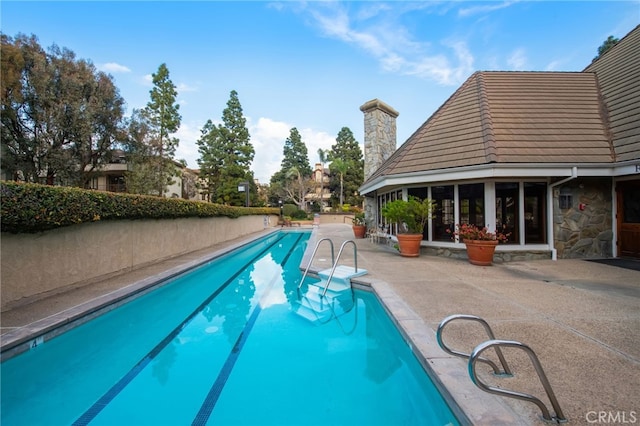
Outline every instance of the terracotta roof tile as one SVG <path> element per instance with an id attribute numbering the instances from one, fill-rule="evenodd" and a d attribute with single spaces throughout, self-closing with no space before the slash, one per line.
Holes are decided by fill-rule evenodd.
<path id="1" fill-rule="evenodd" d="M 475 72 L 367 181 L 383 176 L 491 163 L 596 163 L 609 163 L 640 158 L 640 48 L 640 25 L 582 72 Z"/>

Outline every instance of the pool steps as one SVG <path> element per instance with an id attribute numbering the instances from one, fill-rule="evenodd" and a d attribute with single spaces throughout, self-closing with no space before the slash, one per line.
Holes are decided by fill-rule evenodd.
<path id="1" fill-rule="evenodd" d="M 333 240 L 326 238 L 318 241 L 298 287 L 298 300 L 293 307 L 293 311 L 300 316 L 314 323 L 325 323 L 350 311 L 353 307 L 354 301 L 351 279 L 367 274 L 367 270 L 357 267 L 357 247 L 351 239 L 343 242 L 336 258 L 334 254 Z M 330 244 L 331 252 L 332 267 L 316 272 L 321 281 L 308 284 L 306 291 L 301 290 L 309 271 L 318 248 L 325 240 Z M 354 246 L 354 266 L 339 265 L 338 262 L 347 243 Z"/>

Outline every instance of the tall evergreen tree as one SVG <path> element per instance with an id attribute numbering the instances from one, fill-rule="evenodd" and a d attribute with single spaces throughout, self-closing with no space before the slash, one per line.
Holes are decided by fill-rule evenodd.
<path id="1" fill-rule="evenodd" d="M 200 156 L 198 163 L 201 169 L 201 175 L 207 182 L 210 201 L 220 203 L 240 206 L 244 205 L 246 195 L 238 191 L 238 185 L 243 181 L 249 182 L 252 204 L 256 201 L 256 188 L 250 166 L 255 154 L 255 150 L 250 142 L 250 137 L 237 92 L 232 90 L 222 117 L 223 123 L 216 126 L 209 119 L 202 130 L 202 134 L 198 142 Z"/>
<path id="2" fill-rule="evenodd" d="M 152 74 L 153 87 L 150 92 L 150 100 L 142 113 L 145 117 L 150 131 L 150 144 L 151 162 L 155 163 L 158 185 L 157 190 L 159 195 L 163 197 L 166 186 L 172 184 L 172 179 L 176 174 L 176 169 L 173 159 L 180 139 L 170 136 L 179 130 L 181 119 L 179 112 L 179 106 L 176 102 L 177 92 L 176 87 L 171 80 L 167 66 L 163 63 L 159 67 L 156 73 Z"/>
<path id="3" fill-rule="evenodd" d="M 285 141 L 283 149 L 283 157 L 280 170 L 273 174 L 269 183 L 272 189 L 272 202 L 283 198 L 287 201 L 294 202 L 302 207 L 305 200 L 300 198 L 300 187 L 307 187 L 306 181 L 311 178 L 312 170 L 309 163 L 307 148 L 301 137 L 296 127 L 290 128 L 290 135 Z M 293 197 L 292 194 L 298 194 Z"/>
<path id="4" fill-rule="evenodd" d="M 351 130 L 347 127 L 343 127 L 338 134 L 336 140 L 336 144 L 332 145 L 329 155 L 329 161 L 334 161 L 338 159 L 347 166 L 345 173 L 331 173 L 330 187 L 333 194 L 332 199 L 337 202 L 341 199 L 341 193 L 344 198 L 343 201 L 349 204 L 358 205 L 362 204 L 362 197 L 357 194 L 357 191 L 364 181 L 364 160 L 362 151 L 359 144 L 355 139 Z M 334 166 L 334 169 L 339 169 Z"/>
<path id="5" fill-rule="evenodd" d="M 290 136 L 286 139 L 283 150 L 283 159 L 281 163 L 281 171 L 287 171 L 293 168 L 297 169 L 300 175 L 307 177 L 311 176 L 312 170 L 309 163 L 308 152 L 306 145 L 302 140 L 301 136 L 295 127 L 290 130 Z"/>

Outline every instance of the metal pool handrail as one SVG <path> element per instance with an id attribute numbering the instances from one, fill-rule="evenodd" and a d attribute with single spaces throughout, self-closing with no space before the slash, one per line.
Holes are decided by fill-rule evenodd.
<path id="1" fill-rule="evenodd" d="M 469 373 L 474 384 L 483 390 L 487 392 L 532 402 L 541 409 L 543 418 L 548 421 L 555 421 L 559 423 L 564 423 L 568 421 L 564 416 L 550 384 L 534 351 L 528 346 L 522 343 L 516 341 L 498 340 L 489 340 L 477 346 L 470 356 L 468 366 Z M 480 353 L 494 346 L 497 351 L 500 346 L 519 348 L 526 352 L 531 360 L 548 397 L 552 405 L 556 415 L 552 417 L 544 403 L 539 399 L 531 395 L 523 393 L 489 386 L 484 383 L 478 378 L 475 367 L 476 361 L 480 360 Z"/>
<path id="2" fill-rule="evenodd" d="M 491 340 L 495 340 L 495 337 L 489 324 L 483 319 L 474 315 L 456 314 L 447 317 L 440 322 L 436 332 L 437 341 L 442 350 L 451 355 L 462 357 L 468 359 L 472 355 L 453 350 L 446 346 L 442 338 L 442 334 L 446 325 L 455 320 L 467 320 L 479 322 L 484 328 Z M 484 362 L 492 367 L 495 375 L 513 375 L 499 347 L 495 348 L 498 357 L 503 368 L 504 372 L 501 372 L 497 365 L 492 361 L 486 358 L 478 358 L 478 361 Z"/>
<path id="3" fill-rule="evenodd" d="M 319 240 L 316 245 L 313 251 L 308 264 L 303 275 L 301 280 L 298 286 L 298 291 L 302 286 L 304 281 L 308 274 L 310 268 L 313 262 L 313 260 L 321 243 L 324 241 L 328 241 L 330 245 L 331 251 L 331 265 L 335 265 L 334 247 L 333 242 L 330 238 L 324 238 Z"/>
<path id="4" fill-rule="evenodd" d="M 358 272 L 357 257 L 357 246 L 353 240 L 345 240 L 342 244 L 338 253 L 336 260 L 333 264 L 332 269 L 330 273 L 323 291 L 322 296 L 325 296 L 338 264 L 338 260 L 340 259 L 342 253 L 345 246 L 349 243 L 353 244 L 354 252 L 354 269 L 356 273 Z"/>

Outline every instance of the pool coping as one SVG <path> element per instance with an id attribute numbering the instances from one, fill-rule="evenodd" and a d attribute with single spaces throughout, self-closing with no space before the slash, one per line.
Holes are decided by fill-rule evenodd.
<path id="1" fill-rule="evenodd" d="M 467 372 L 466 363 L 462 359 L 448 355 L 439 348 L 433 331 L 425 323 L 395 292 L 387 282 L 362 276 L 351 280 L 356 287 L 373 292 L 382 305 L 456 417 L 461 424 L 501 424 L 524 425 L 528 424 L 501 400 L 493 395 L 482 392 L 472 384 Z M 152 290 L 189 270 L 202 265 L 253 242 L 257 239 L 281 231 L 279 227 L 248 237 L 194 259 L 152 275 L 123 287 L 3 334 L 0 343 L 0 361 L 4 361 L 43 343 L 61 334 Z M 315 247 L 316 233 L 314 228 L 307 247 L 300 264 L 300 269 L 304 270 L 309 263 L 312 251 Z M 317 270 L 309 267 L 309 273 L 316 274 Z"/>

